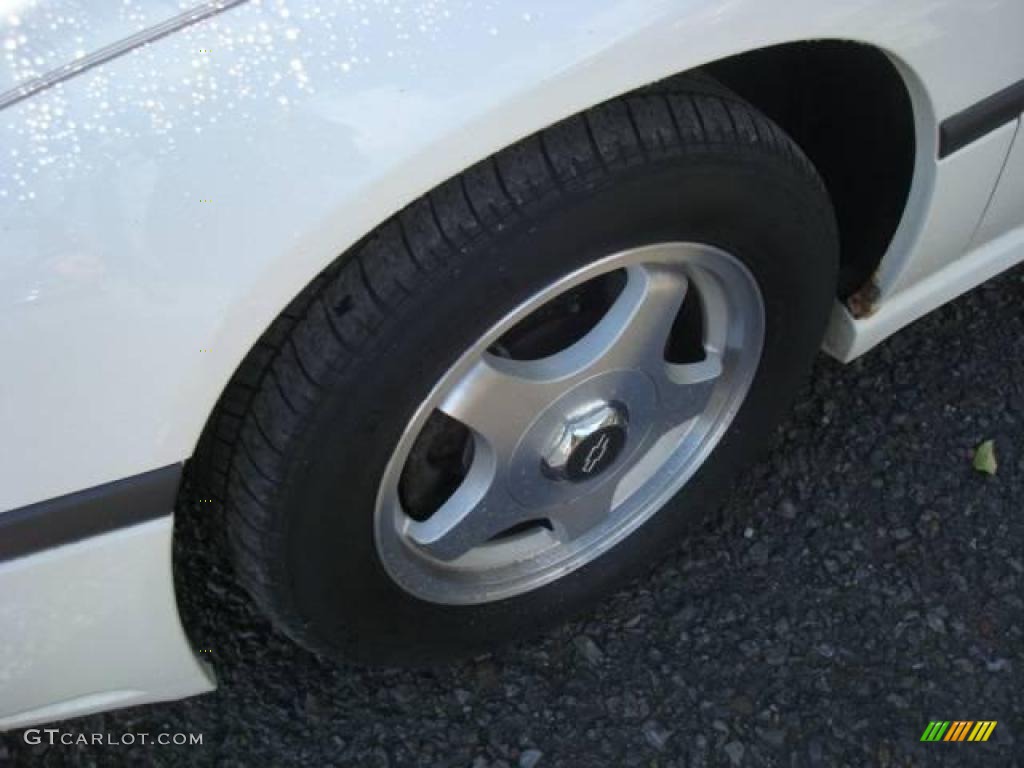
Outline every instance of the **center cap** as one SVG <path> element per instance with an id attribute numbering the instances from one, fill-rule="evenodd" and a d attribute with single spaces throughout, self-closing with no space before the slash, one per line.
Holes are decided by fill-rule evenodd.
<path id="1" fill-rule="evenodd" d="M 558 441 L 544 462 L 547 473 L 555 478 L 568 480 L 575 483 L 584 482 L 598 476 L 614 463 L 626 442 L 627 432 L 627 416 L 624 408 L 620 405 L 606 402 L 598 402 L 573 416 L 568 420 Z"/>

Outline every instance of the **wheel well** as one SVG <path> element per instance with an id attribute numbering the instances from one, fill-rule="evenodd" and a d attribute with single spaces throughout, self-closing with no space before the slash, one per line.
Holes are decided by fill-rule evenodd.
<path id="1" fill-rule="evenodd" d="M 801 147 L 821 173 L 835 206 L 840 235 L 841 265 L 838 290 L 841 298 L 847 298 L 870 280 L 887 249 L 903 215 L 913 175 L 915 148 L 914 117 L 910 97 L 903 79 L 890 58 L 876 48 L 851 42 L 821 41 L 781 45 L 740 54 L 707 66 L 705 70 L 778 123 Z"/>

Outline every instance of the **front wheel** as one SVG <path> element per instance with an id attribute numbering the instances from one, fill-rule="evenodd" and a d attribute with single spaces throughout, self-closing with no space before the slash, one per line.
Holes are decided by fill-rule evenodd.
<path id="1" fill-rule="evenodd" d="M 837 246 L 832 210 L 821 181 L 799 149 L 767 118 L 708 80 L 683 78 L 630 95 L 564 121 L 475 166 L 400 212 L 319 277 L 276 322 L 226 395 L 235 418 L 213 422 L 221 444 L 230 445 L 223 488 L 234 555 L 243 583 L 278 625 L 309 647 L 340 658 L 385 661 L 426 660 L 474 652 L 562 620 L 656 559 L 718 502 L 782 417 L 822 338 L 836 284 Z"/>

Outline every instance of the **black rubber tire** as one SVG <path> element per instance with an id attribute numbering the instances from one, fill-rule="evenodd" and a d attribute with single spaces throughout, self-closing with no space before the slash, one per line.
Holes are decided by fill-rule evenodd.
<path id="1" fill-rule="evenodd" d="M 275 321 L 236 374 L 211 419 L 194 462 L 205 494 L 224 504 L 228 536 L 240 580 L 274 623 L 309 649 L 344 660 L 422 663 L 478 651 L 563 620 L 660 557 L 702 512 L 714 510 L 738 473 L 763 445 L 786 411 L 820 344 L 836 286 L 838 250 L 833 211 L 824 186 L 806 157 L 778 126 L 706 77 L 685 76 L 643 89 L 563 121 L 478 164 L 406 207 L 325 270 Z M 461 607 L 436 605 L 414 598 L 393 583 L 378 560 L 372 526 L 374 502 L 383 467 L 413 411 L 457 356 L 512 307 L 576 267 L 622 248 L 672 239 L 711 243 L 741 258 L 757 279 L 767 307 L 765 348 L 752 390 L 731 429 L 699 472 L 669 506 L 605 555 L 548 586 L 498 603 Z"/>

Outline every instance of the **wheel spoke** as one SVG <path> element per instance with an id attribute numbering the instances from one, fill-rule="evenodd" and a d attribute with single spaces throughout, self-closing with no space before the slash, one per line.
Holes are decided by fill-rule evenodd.
<path id="1" fill-rule="evenodd" d="M 557 382 L 549 380 L 529 362 L 520 362 L 484 355 L 468 372 L 439 405 L 440 410 L 469 427 L 487 444 L 499 461 L 507 460 L 520 436 L 541 411 L 562 391 Z"/>
<path id="2" fill-rule="evenodd" d="M 603 318 L 589 333 L 566 352 L 573 352 L 592 370 L 610 370 L 630 368 L 654 369 L 663 365 L 665 348 L 674 322 L 685 297 L 688 285 L 687 278 L 678 267 L 659 263 L 646 263 L 626 267 L 627 281 L 622 291 Z"/>
<path id="3" fill-rule="evenodd" d="M 614 482 L 606 482 L 592 492 L 576 499 L 568 504 L 561 505 L 548 514 L 548 519 L 552 525 L 555 537 L 564 543 L 572 541 L 592 530 L 610 515 L 615 486 Z"/>
<path id="4" fill-rule="evenodd" d="M 697 416 L 705 410 L 715 387 L 723 371 L 721 356 L 717 352 L 708 351 L 705 360 L 694 363 L 665 366 L 665 374 L 658 382 L 659 404 L 667 426 L 674 426 Z"/>
<path id="5" fill-rule="evenodd" d="M 498 534 L 529 518 L 528 512 L 509 495 L 496 457 L 486 444 L 478 442 L 475 458 L 467 476 L 459 487 L 445 503 L 425 521 L 408 521 L 406 531 L 409 538 L 431 555 L 443 561 L 450 561 L 487 542 Z"/>

